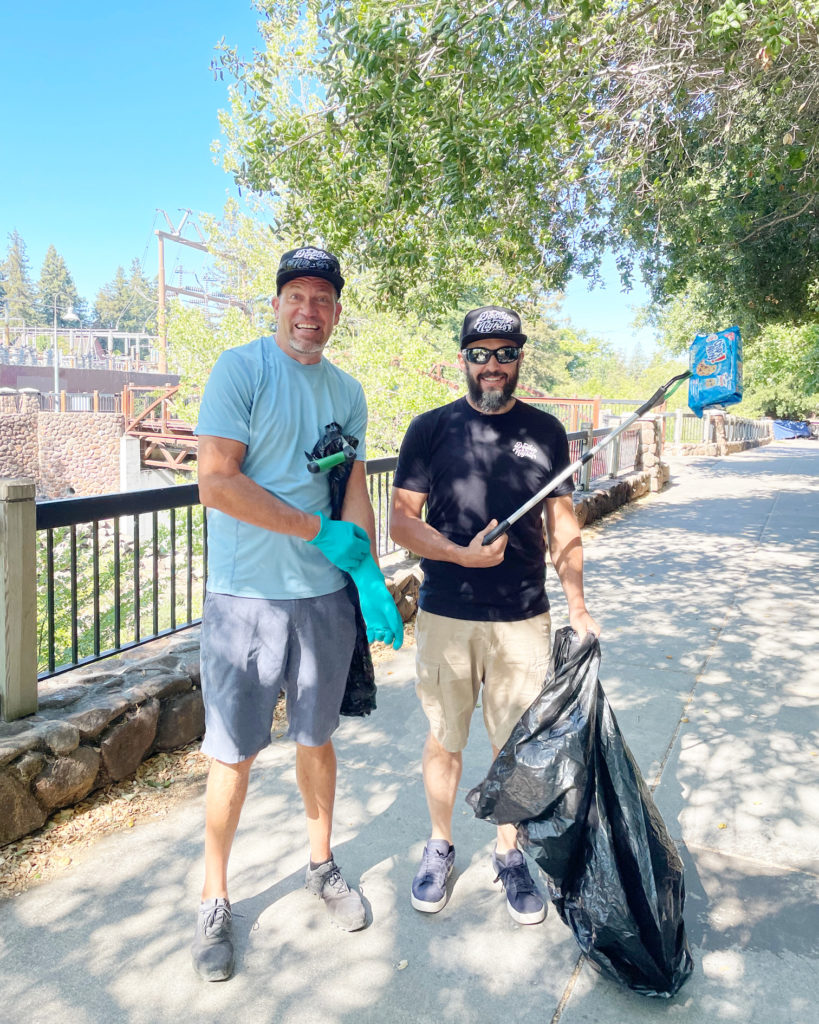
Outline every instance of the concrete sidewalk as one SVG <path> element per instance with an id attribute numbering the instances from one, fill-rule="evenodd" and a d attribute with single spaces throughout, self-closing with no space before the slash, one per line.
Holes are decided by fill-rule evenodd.
<path id="1" fill-rule="evenodd" d="M 585 535 L 587 600 L 604 628 L 602 682 L 686 865 L 688 931 L 696 966 L 692 977 L 672 1001 L 647 1000 L 622 989 L 579 960 L 574 938 L 552 910 L 543 926 L 519 927 L 509 918 L 489 864 L 494 832 L 461 802 L 456 810 L 457 862 L 451 901 L 438 915 L 420 915 L 409 906 L 409 888 L 428 828 L 419 759 L 426 725 L 413 692 L 414 648 L 401 651 L 379 671 L 379 709 L 367 720 L 345 720 L 337 735 L 339 779 L 334 850 L 350 883 L 359 883 L 373 918 L 369 928 L 351 935 L 332 928 L 319 903 L 302 889 L 307 848 L 290 744 L 278 739 L 258 758 L 232 861 L 231 886 L 239 940 L 237 974 L 228 984 L 201 983 L 191 970 L 188 949 L 201 879 L 202 799 L 182 804 L 165 819 L 105 838 L 63 876 L 0 905 L 0 1021 L 16 1024 L 69 1020 L 74 1024 L 154 1024 L 192 1021 L 363 1024 L 501 1021 L 621 1024 L 666 1018 L 691 1024 L 814 1024 L 819 1003 L 817 878 L 819 863 L 819 442 L 787 441 L 727 458 L 675 461 L 668 490 L 615 515 Z M 482 778 L 491 756 L 479 717 L 465 760 L 463 794 Z M 566 623 L 562 594 L 550 572 L 555 627 Z"/>

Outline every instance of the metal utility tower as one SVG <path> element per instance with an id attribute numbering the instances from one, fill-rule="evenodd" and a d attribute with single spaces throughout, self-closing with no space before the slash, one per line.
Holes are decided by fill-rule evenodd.
<path id="1" fill-rule="evenodd" d="M 164 243 L 167 240 L 205 252 L 210 253 L 204 237 L 196 221 L 191 221 L 200 241 L 182 237 L 182 231 L 191 215 L 191 209 L 184 210 L 182 219 L 176 228 L 165 210 L 159 209 L 165 218 L 170 230 L 168 232 L 157 229 L 155 233 L 158 241 L 158 306 L 159 368 L 160 372 L 167 372 L 167 329 L 166 308 L 167 296 L 180 295 L 197 299 L 204 302 L 206 306 L 210 303 L 223 306 L 235 306 L 248 313 L 248 303 L 223 295 L 210 293 L 203 289 L 186 288 L 179 286 L 174 286 L 167 283 L 165 274 Z"/>

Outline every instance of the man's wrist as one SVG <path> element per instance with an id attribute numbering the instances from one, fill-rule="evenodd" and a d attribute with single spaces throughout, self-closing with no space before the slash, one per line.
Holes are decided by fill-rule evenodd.
<path id="1" fill-rule="evenodd" d="M 470 560 L 470 552 L 468 547 L 454 544 L 452 546 L 452 561 L 456 564 L 462 567 L 467 568 L 471 567 Z"/>
<path id="2" fill-rule="evenodd" d="M 321 530 L 323 523 L 321 515 L 319 514 L 302 513 L 302 522 L 299 529 L 295 532 L 297 536 L 306 541 L 314 541 Z"/>

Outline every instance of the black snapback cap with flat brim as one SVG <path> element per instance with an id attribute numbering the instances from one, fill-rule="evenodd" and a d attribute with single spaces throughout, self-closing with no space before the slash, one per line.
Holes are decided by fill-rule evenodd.
<path id="1" fill-rule="evenodd" d="M 333 284 L 339 296 L 345 282 L 341 274 L 339 261 L 331 252 L 315 247 L 305 246 L 285 252 L 281 258 L 276 277 L 277 295 L 286 283 L 298 277 L 317 277 L 328 281 Z"/>
<path id="2" fill-rule="evenodd" d="M 522 325 L 519 315 L 512 310 L 494 306 L 485 306 L 469 311 L 465 316 L 460 335 L 460 348 L 462 349 L 472 342 L 492 338 L 500 339 L 521 345 L 527 341 L 527 335 L 522 332 Z"/>

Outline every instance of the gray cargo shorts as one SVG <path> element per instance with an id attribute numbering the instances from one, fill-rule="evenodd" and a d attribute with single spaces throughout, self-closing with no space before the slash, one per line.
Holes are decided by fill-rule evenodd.
<path id="1" fill-rule="evenodd" d="M 243 597 L 207 592 L 201 627 L 201 681 L 206 721 L 202 752 L 225 763 L 237 763 L 253 756 L 269 744 L 274 711 L 281 690 L 285 692 L 289 737 L 306 747 L 326 744 L 339 724 L 339 714 L 356 636 L 355 612 L 345 590 L 314 598 L 279 600 Z"/>

